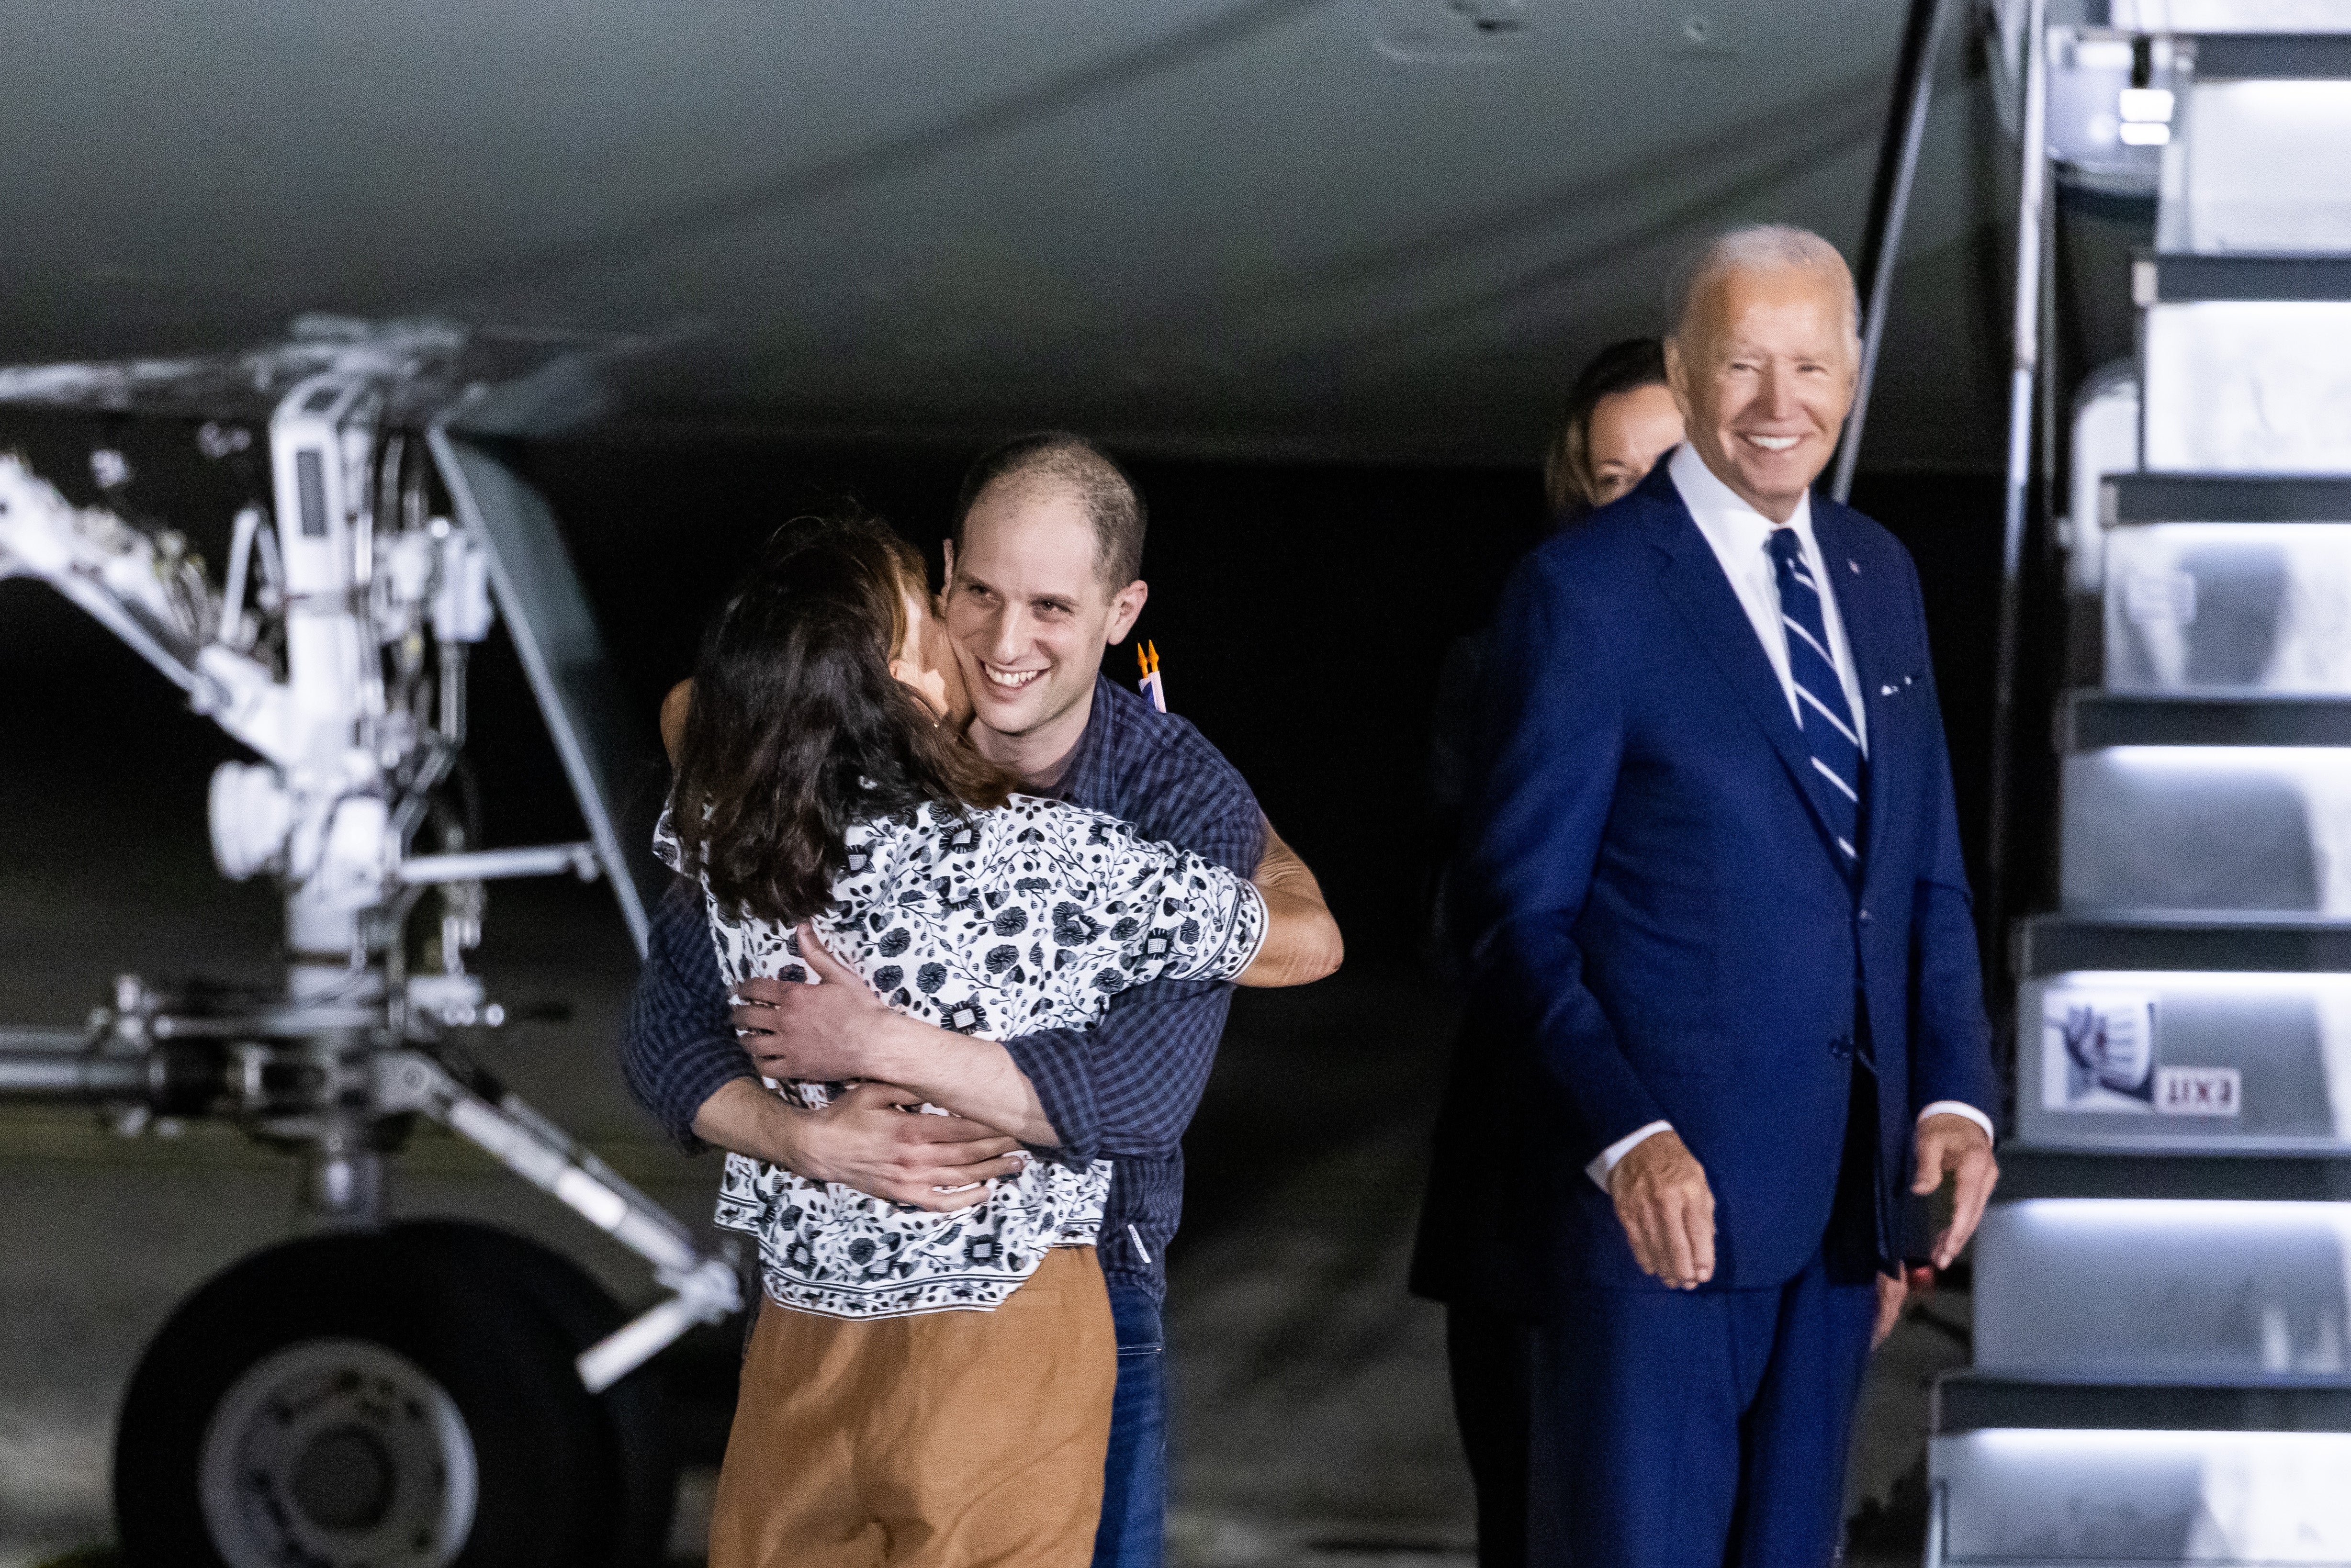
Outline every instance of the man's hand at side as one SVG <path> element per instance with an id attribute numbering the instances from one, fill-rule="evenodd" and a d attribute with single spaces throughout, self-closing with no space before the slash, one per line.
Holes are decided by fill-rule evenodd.
<path id="1" fill-rule="evenodd" d="M 1879 1273 L 1876 1278 L 1877 1307 L 1871 1342 L 1873 1351 L 1882 1344 L 1896 1327 L 1910 1296 L 1909 1287 L 1904 1279 Z"/>
<path id="2" fill-rule="evenodd" d="M 1936 1193 L 1949 1176 L 1954 1182 L 1952 1221 L 1934 1243 L 1931 1259 L 1937 1269 L 1948 1268 L 1970 1239 L 1984 1213 L 1999 1175 L 1990 1136 L 1969 1117 L 1945 1113 L 1923 1118 L 1915 1133 L 1916 1173 L 1912 1191 L 1922 1196 Z"/>
<path id="3" fill-rule="evenodd" d="M 1609 1190 L 1639 1267 L 1673 1289 L 1694 1289 L 1711 1279 L 1715 1264 L 1715 1201 L 1702 1167 L 1675 1132 L 1667 1130 L 1647 1137 L 1625 1153 L 1610 1174 Z"/>
<path id="4" fill-rule="evenodd" d="M 886 1083 L 857 1083 L 822 1111 L 810 1111 L 789 1104 L 749 1078 L 737 1078 L 713 1093 L 697 1113 L 693 1128 L 705 1142 L 782 1166 L 807 1179 L 839 1182 L 873 1197 L 942 1212 L 969 1207 L 987 1197 L 987 1181 L 1014 1176 L 1021 1167 L 1018 1142 L 961 1117 L 911 1113 L 896 1107 L 919 1102 L 924 1096 Z"/>

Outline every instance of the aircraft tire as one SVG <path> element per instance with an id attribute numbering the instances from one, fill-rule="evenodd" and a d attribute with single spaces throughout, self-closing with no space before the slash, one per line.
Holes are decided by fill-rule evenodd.
<path id="1" fill-rule="evenodd" d="M 172 1316 L 144 1354 L 124 1401 L 115 1452 L 115 1502 L 122 1552 L 130 1568 L 270 1568 L 294 1562 L 327 1568 L 640 1568 L 661 1560 L 676 1477 L 657 1373 L 642 1370 L 597 1397 L 580 1386 L 571 1358 L 623 1321 L 617 1304 L 570 1262 L 527 1239 L 475 1225 L 435 1221 L 297 1240 L 246 1258 L 199 1290 Z"/>

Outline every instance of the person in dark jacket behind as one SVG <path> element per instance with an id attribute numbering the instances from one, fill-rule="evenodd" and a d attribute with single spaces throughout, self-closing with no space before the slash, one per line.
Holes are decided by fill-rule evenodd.
<path id="1" fill-rule="evenodd" d="M 1683 435 L 1683 418 L 1668 387 L 1662 340 L 1640 337 L 1611 343 L 1587 362 L 1574 381 L 1559 426 L 1543 455 L 1543 484 L 1556 532 L 1627 493 Z M 1528 1437 L 1525 1396 L 1526 1323 L 1476 1300 L 1456 1299 L 1447 1301 L 1447 1350 L 1456 1416 L 1477 1497 L 1480 1568 L 1515 1568 L 1523 1560 Z M 1429 763 L 1433 862 L 1429 947 L 1437 967 L 1458 978 L 1459 967 L 1447 907 L 1452 855 L 1469 785 L 1469 726 L 1489 639 L 1484 628 L 1455 640 L 1441 664 Z M 1458 1041 L 1456 1060 L 1467 1054 Z"/>
<path id="2" fill-rule="evenodd" d="M 1628 492 L 1683 435 L 1682 419 L 1667 383 L 1662 341 L 1655 337 L 1613 342 L 1594 355 L 1575 378 L 1558 429 L 1543 453 L 1542 481 L 1555 531 Z M 1485 635 L 1482 629 L 1455 639 L 1441 663 L 1428 773 L 1432 836 L 1437 862 L 1449 861 L 1465 798 L 1468 720 L 1482 665 Z M 1440 873 L 1433 906 L 1432 943 L 1441 967 L 1447 966 Z"/>

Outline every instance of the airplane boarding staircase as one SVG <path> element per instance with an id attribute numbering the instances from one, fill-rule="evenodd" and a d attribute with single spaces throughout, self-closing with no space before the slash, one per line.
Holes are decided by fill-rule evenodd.
<path id="1" fill-rule="evenodd" d="M 2136 362 L 2089 378 L 2074 404 L 2063 524 L 2074 686 L 2059 698 L 2058 908 L 2016 925 L 2017 1102 L 2002 1188 L 1975 1247 L 1975 1365 L 1938 1385 L 1930 1454 L 1929 1564 L 2351 1563 L 2351 0 L 2108 0 L 2091 21 L 2065 23 L 2032 0 L 2023 99 L 2028 229 L 2039 178 L 2156 195 L 2154 246 L 2131 267 Z M 2026 247 L 2019 292 L 2032 298 L 2040 258 Z M 2020 365 L 2038 363 L 2021 326 Z"/>

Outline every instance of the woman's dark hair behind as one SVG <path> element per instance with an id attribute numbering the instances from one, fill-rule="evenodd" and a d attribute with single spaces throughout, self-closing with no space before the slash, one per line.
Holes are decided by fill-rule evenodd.
<path id="1" fill-rule="evenodd" d="M 1543 478 L 1546 497 L 1554 513 L 1588 509 L 1588 452 L 1591 421 L 1599 402 L 1612 395 L 1668 382 L 1661 340 L 1654 337 L 1619 340 L 1601 350 L 1585 366 L 1572 387 L 1560 426 L 1544 454 Z"/>
<path id="2" fill-rule="evenodd" d="M 946 727 L 887 667 L 907 630 L 902 593 L 926 596 L 922 557 L 874 517 L 849 514 L 796 518 L 778 529 L 707 631 L 696 668 L 672 797 L 672 822 L 687 875 L 699 875 L 728 912 L 794 923 L 821 911 L 848 861 L 843 838 L 849 826 L 932 801 L 957 810 L 1002 805 L 1012 781 Z"/>

